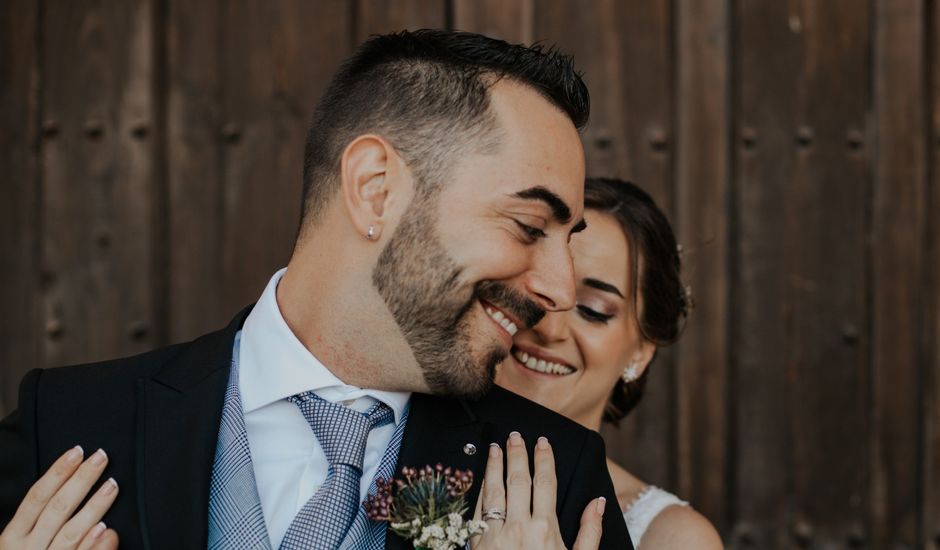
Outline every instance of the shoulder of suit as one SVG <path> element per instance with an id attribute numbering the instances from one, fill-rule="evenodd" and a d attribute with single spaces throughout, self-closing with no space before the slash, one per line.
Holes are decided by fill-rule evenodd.
<path id="1" fill-rule="evenodd" d="M 47 388 L 49 384 L 59 386 L 80 385 L 84 383 L 101 384 L 115 386 L 124 383 L 135 383 L 138 378 L 154 374 L 166 365 L 180 358 L 192 364 L 204 361 L 216 361 L 220 357 L 230 355 L 235 334 L 240 327 L 251 306 L 237 315 L 225 328 L 205 334 L 188 342 L 174 344 L 129 356 L 96 362 L 44 369 L 41 375 L 41 384 Z"/>
<path id="2" fill-rule="evenodd" d="M 558 441 L 560 437 L 568 441 L 581 441 L 592 438 L 602 441 L 599 434 L 556 412 L 499 386 L 494 386 L 484 397 L 476 401 L 468 402 L 469 407 L 480 418 L 508 430 L 526 431 L 546 435 L 550 440 Z"/>

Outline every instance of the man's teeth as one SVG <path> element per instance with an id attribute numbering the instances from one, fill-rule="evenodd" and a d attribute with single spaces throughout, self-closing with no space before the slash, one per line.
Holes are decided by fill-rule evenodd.
<path id="1" fill-rule="evenodd" d="M 575 369 L 565 365 L 547 361 L 530 356 L 525 352 L 518 350 L 514 350 L 514 357 L 522 364 L 528 368 L 535 371 L 549 374 L 564 375 L 571 374 Z"/>
<path id="2" fill-rule="evenodd" d="M 518 327 L 512 322 L 501 312 L 488 307 L 485 308 L 486 313 L 504 328 L 509 334 L 514 336 L 518 331 Z"/>

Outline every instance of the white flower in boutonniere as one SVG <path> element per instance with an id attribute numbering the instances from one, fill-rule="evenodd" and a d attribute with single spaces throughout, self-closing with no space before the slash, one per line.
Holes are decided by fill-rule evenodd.
<path id="1" fill-rule="evenodd" d="M 377 479 L 377 492 L 369 496 L 364 505 L 369 518 L 376 521 L 387 521 L 395 533 L 413 542 L 414 548 L 434 550 L 451 550 L 457 547 L 463 547 L 471 536 L 482 533 L 487 527 L 484 522 L 475 520 L 464 520 L 463 515 L 469 509 L 464 497 L 472 485 L 472 472 L 445 468 L 439 464 L 435 467 L 426 466 L 420 470 L 406 467 L 402 469 L 402 479 L 392 480 Z"/>

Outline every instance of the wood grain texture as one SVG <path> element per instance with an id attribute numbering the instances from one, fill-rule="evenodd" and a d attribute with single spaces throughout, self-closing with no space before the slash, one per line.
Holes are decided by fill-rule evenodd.
<path id="1" fill-rule="evenodd" d="M 222 153 L 231 140 L 237 140 L 236 128 L 223 125 L 221 98 L 223 93 L 221 47 L 222 43 L 221 2 L 208 0 L 199 2 L 171 0 L 167 3 L 166 28 L 166 184 L 168 188 L 168 241 L 166 249 L 168 261 L 167 279 L 168 291 L 168 341 L 175 342 L 190 339 L 224 325 L 236 305 L 223 303 L 223 282 L 226 278 L 222 265 L 223 242 L 223 208 Z"/>
<path id="2" fill-rule="evenodd" d="M 859 10 L 854 0 L 803 3 L 799 10 L 791 11 L 787 25 L 798 30 L 803 43 L 796 98 L 798 111 L 791 127 L 794 172 L 779 206 L 785 213 L 784 248 L 780 251 L 786 287 L 786 331 L 782 336 L 788 363 L 789 397 L 794 517 L 788 527 L 795 542 L 826 548 L 849 545 L 851 540 L 864 540 L 868 495 L 866 450 L 870 430 L 868 388 L 868 340 L 859 336 L 868 317 L 866 268 L 868 247 L 863 237 L 867 230 L 870 199 L 866 182 L 871 166 L 864 143 L 854 143 L 855 134 L 865 134 L 866 119 L 871 102 L 869 60 L 871 34 L 868 10 Z"/>
<path id="3" fill-rule="evenodd" d="M 453 0 L 454 25 L 455 29 L 479 33 L 505 40 L 511 43 L 523 43 L 528 44 L 533 41 L 534 9 L 534 0 Z"/>
<path id="4" fill-rule="evenodd" d="M 46 365 L 99 360 L 146 350 L 154 346 L 155 283 L 154 230 L 156 195 L 152 130 L 155 117 L 153 91 L 153 4 L 148 0 L 103 2 L 55 1 L 44 4 L 42 25 L 43 45 L 43 75 L 42 108 L 44 120 L 54 121 L 61 129 L 56 139 L 46 140 L 42 148 L 43 180 L 42 198 L 43 220 L 42 267 L 47 283 L 45 290 Z"/>
<path id="5" fill-rule="evenodd" d="M 937 215 L 940 210 L 940 5 L 934 2 L 927 21 L 929 57 L 933 64 L 928 68 L 931 87 L 931 126 L 927 143 L 931 159 L 930 180 L 928 184 L 927 228 L 925 281 L 926 289 L 924 304 L 925 322 L 924 340 L 925 344 L 925 383 L 923 447 L 924 451 L 924 505 L 922 518 L 924 547 L 940 549 L 940 219 Z"/>
<path id="6" fill-rule="evenodd" d="M 730 130 L 728 121 L 730 6 L 728 0 L 710 0 L 706 2 L 686 1 L 676 3 L 677 82 L 676 111 L 676 231 L 681 246 L 685 281 L 691 286 L 696 306 L 677 346 L 678 389 L 678 466 L 680 494 L 717 525 L 722 532 L 727 530 L 728 489 L 727 468 L 727 388 L 729 293 L 728 276 L 729 232 Z"/>
<path id="7" fill-rule="evenodd" d="M 19 382 L 26 371 L 43 365 L 42 301 L 39 254 L 40 233 L 38 141 L 39 85 L 39 65 L 37 39 L 39 10 L 35 2 L 25 0 L 0 3 L 0 58 L 0 111 L 0 163 L 4 176 L 0 189 L 0 302 L 8 313 L 0 317 L 0 418 L 15 409 Z"/>
<path id="8" fill-rule="evenodd" d="M 446 19 L 447 9 L 447 0 L 354 0 L 356 4 L 355 37 L 357 43 L 363 41 L 373 34 L 380 34 L 404 30 L 414 30 L 422 28 L 444 28 L 448 26 Z"/>
<path id="9" fill-rule="evenodd" d="M 875 166 L 872 240 L 872 332 L 874 420 L 872 494 L 873 547 L 916 546 L 919 534 L 917 505 L 921 497 L 919 443 L 922 358 L 920 344 L 924 230 L 925 225 L 926 157 L 925 141 L 927 117 L 924 94 L 923 1 L 875 1 L 876 32 L 874 58 L 875 114 L 878 136 L 878 152 Z"/>
<path id="10" fill-rule="evenodd" d="M 222 98 L 223 127 L 230 136 L 222 153 L 222 180 L 221 217 L 223 289 L 221 303 L 230 308 L 229 314 L 257 299 L 274 270 L 286 265 L 291 252 L 299 220 L 301 202 L 303 143 L 313 107 L 336 69 L 349 52 L 349 12 L 346 1 L 333 0 L 314 3 L 301 0 L 274 3 L 257 0 L 238 0 L 223 5 Z"/>
<path id="11" fill-rule="evenodd" d="M 668 216 L 674 209 L 672 158 L 673 92 L 671 33 L 672 24 L 671 1 L 591 2 L 542 0 L 535 3 L 534 40 L 558 45 L 561 50 L 574 55 L 576 67 L 583 72 L 591 93 L 592 110 L 591 121 L 583 134 L 588 175 L 619 177 L 631 180 L 650 192 Z M 643 402 L 625 421 L 620 432 L 604 430 L 610 456 L 646 481 L 675 489 L 675 364 L 672 349 L 661 352 L 653 365 Z"/>
<path id="12" fill-rule="evenodd" d="M 790 13 L 786 3 L 761 4 L 742 2 L 735 4 L 734 101 L 735 165 L 733 222 L 735 229 L 731 282 L 733 297 L 731 339 L 735 347 L 729 390 L 733 398 L 732 445 L 734 477 L 730 480 L 734 522 L 732 542 L 739 548 L 785 548 L 790 541 L 786 530 L 791 502 L 792 448 L 790 378 L 796 358 L 786 340 L 795 325 L 787 300 L 789 282 L 781 253 L 787 246 L 786 233 L 793 229 L 784 210 L 795 175 L 794 122 L 799 119 L 797 97 L 804 39 L 788 26 Z"/>

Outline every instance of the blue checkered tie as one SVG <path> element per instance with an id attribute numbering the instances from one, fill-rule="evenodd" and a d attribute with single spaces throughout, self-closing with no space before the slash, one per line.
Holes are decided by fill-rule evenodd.
<path id="1" fill-rule="evenodd" d="M 297 550 L 338 548 L 350 526 L 360 506 L 360 483 L 367 440 L 370 431 L 393 421 L 393 413 L 389 407 L 379 401 L 364 414 L 324 400 L 311 392 L 306 392 L 289 398 L 302 412 L 324 452 L 329 464 L 325 482 L 294 518 L 280 545 L 280 550 Z"/>

